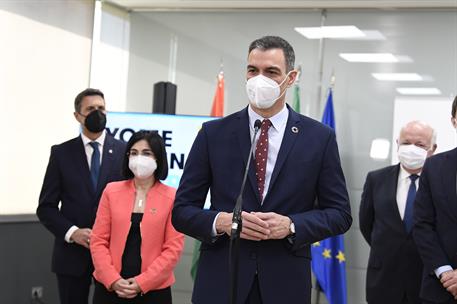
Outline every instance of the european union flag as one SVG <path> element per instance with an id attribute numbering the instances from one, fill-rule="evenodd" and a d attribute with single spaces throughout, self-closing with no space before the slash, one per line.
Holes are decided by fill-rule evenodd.
<path id="1" fill-rule="evenodd" d="M 338 235 L 313 244 L 311 248 L 312 258 L 312 269 L 322 290 L 325 294 L 329 303 L 332 304 L 347 304 L 346 275 L 345 266 L 344 243 L 343 235 Z M 332 90 L 330 88 L 322 119 L 322 123 L 330 127 L 335 130 L 335 125 Z"/>

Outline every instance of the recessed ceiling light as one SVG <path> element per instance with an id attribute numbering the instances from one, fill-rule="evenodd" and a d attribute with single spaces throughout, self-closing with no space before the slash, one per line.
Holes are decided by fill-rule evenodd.
<path id="1" fill-rule="evenodd" d="M 374 30 L 362 30 L 364 36 L 356 37 L 345 37 L 335 38 L 333 39 L 344 40 L 348 40 L 367 41 L 379 41 L 386 40 L 386 38 L 380 31 Z"/>
<path id="2" fill-rule="evenodd" d="M 437 88 L 423 88 L 417 87 L 415 88 L 396 88 L 397 92 L 403 95 L 440 95 L 441 93 L 441 91 Z"/>
<path id="3" fill-rule="evenodd" d="M 393 54 L 389 53 L 340 53 L 339 56 L 345 60 L 351 62 L 358 62 L 383 63 L 398 62 L 399 60 Z"/>
<path id="4" fill-rule="evenodd" d="M 346 38 L 359 37 L 363 37 L 366 35 L 362 31 L 355 26 L 352 25 L 348 26 L 333 26 L 311 27 L 296 27 L 295 30 L 304 36 L 309 39 L 332 38 Z"/>
<path id="5" fill-rule="evenodd" d="M 384 160 L 388 158 L 389 152 L 390 144 L 389 140 L 381 138 L 377 138 L 372 141 L 370 152 L 370 157 L 373 159 L 380 160 Z"/>
<path id="6" fill-rule="evenodd" d="M 420 75 L 416 73 L 372 73 L 372 75 L 375 79 L 383 81 L 422 81 L 423 77 Z"/>

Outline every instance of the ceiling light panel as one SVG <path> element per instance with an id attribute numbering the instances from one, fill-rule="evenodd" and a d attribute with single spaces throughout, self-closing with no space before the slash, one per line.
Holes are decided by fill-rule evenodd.
<path id="1" fill-rule="evenodd" d="M 350 38 L 363 37 L 366 35 L 362 31 L 355 26 L 350 25 L 348 26 L 333 26 L 311 27 L 296 27 L 295 30 L 304 36 L 309 39 L 332 38 Z"/>
<path id="2" fill-rule="evenodd" d="M 397 88 L 396 91 L 401 94 L 404 95 L 441 95 L 441 91 L 437 88 L 413 87 L 415 88 Z"/>
<path id="3" fill-rule="evenodd" d="M 423 77 L 420 75 L 416 73 L 372 73 L 372 75 L 375 79 L 383 81 L 422 81 Z"/>
<path id="4" fill-rule="evenodd" d="M 354 62 L 375 63 L 392 63 L 399 62 L 398 58 L 392 54 L 390 53 L 340 53 L 339 56 L 345 60 L 349 62 Z"/>

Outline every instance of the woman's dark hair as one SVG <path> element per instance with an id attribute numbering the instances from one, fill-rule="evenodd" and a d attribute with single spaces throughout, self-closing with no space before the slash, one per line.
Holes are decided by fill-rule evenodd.
<path id="1" fill-rule="evenodd" d="M 122 172 L 125 178 L 130 179 L 134 177 L 133 173 L 129 167 L 129 158 L 131 149 L 134 144 L 141 140 L 145 140 L 148 144 L 156 160 L 157 164 L 157 168 L 154 174 L 155 180 L 165 180 L 168 175 L 168 164 L 166 155 L 165 146 L 164 142 L 162 138 L 157 132 L 153 131 L 138 131 L 132 135 L 130 139 L 127 144 L 122 167 Z"/>

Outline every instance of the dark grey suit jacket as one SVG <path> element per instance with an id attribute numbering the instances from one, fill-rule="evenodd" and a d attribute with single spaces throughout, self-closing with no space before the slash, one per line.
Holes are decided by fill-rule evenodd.
<path id="1" fill-rule="evenodd" d="M 411 233 L 407 234 L 399 212 L 396 198 L 397 192 L 398 177 L 400 165 L 387 167 L 368 173 L 363 191 L 359 213 L 360 229 L 365 239 L 371 247 L 367 270 L 366 287 L 366 298 L 369 303 L 389 304 L 402 303 L 403 297 L 406 295 L 410 303 L 420 303 L 419 292 L 423 266 Z"/>

